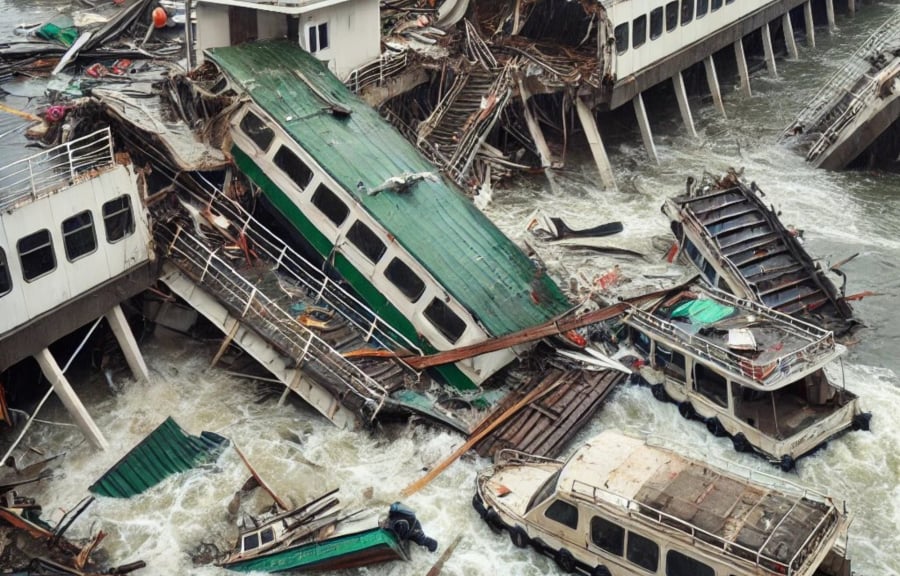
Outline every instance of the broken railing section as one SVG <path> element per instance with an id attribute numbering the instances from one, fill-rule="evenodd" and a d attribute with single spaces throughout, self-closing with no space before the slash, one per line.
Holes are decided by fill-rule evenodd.
<path id="1" fill-rule="evenodd" d="M 365 421 L 375 417 L 386 400 L 387 394 L 384 388 L 269 298 L 188 230 L 176 223 L 157 223 L 157 238 L 164 245 L 168 259 L 197 285 L 208 291 L 242 323 L 268 342 L 307 376 L 329 390 L 334 398 L 349 407 Z"/>

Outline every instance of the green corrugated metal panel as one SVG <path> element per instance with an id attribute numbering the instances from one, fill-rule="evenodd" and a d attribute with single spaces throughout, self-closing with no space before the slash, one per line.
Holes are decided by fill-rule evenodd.
<path id="1" fill-rule="evenodd" d="M 422 180 L 405 193 L 386 191 L 371 196 L 366 191 L 377 188 L 389 178 L 407 173 L 438 172 L 420 153 L 372 108 L 354 95 L 318 61 L 295 44 L 282 40 L 211 49 L 207 55 L 293 136 L 297 142 L 373 215 L 457 300 L 466 305 L 492 335 L 502 335 L 546 321 L 566 310 L 570 305 L 558 286 L 544 273 L 536 273 L 535 265 L 454 186 L 442 177 L 438 181 Z M 331 115 L 316 91 L 353 112 L 346 118 Z M 314 92 L 302 77 L 315 86 Z"/>
<path id="2" fill-rule="evenodd" d="M 202 432 L 200 436 L 193 436 L 186 433 L 170 416 L 158 427 L 89 488 L 91 492 L 109 497 L 126 498 L 141 493 L 171 475 L 214 460 L 227 444 L 228 439 L 210 432 Z"/>

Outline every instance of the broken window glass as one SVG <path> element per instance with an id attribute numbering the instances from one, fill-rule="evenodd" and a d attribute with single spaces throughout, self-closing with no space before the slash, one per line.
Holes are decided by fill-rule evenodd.
<path id="1" fill-rule="evenodd" d="M 346 234 L 346 238 L 368 258 L 373 263 L 377 263 L 381 258 L 386 250 L 386 246 L 376 233 L 367 226 L 357 219 Z"/>
<path id="2" fill-rule="evenodd" d="M 84 211 L 63 221 L 62 226 L 62 230 L 66 255 L 69 261 L 73 261 L 95 251 L 97 244 L 91 211 Z"/>
<path id="3" fill-rule="evenodd" d="M 663 7 L 658 7 L 650 12 L 650 39 L 654 40 L 662 35 L 663 25 Z"/>
<path id="4" fill-rule="evenodd" d="M 637 48 L 645 43 L 647 31 L 647 19 L 646 15 L 641 15 L 633 21 L 633 47 Z"/>
<path id="5" fill-rule="evenodd" d="M 451 343 L 455 343 L 462 335 L 466 327 L 466 323 L 443 302 L 437 298 L 434 298 L 424 311 L 425 316 L 447 339 Z"/>
<path id="6" fill-rule="evenodd" d="M 281 146 L 278 150 L 273 159 L 274 163 L 296 184 L 301 193 L 310 182 L 313 174 L 311 170 L 295 153 L 285 146 Z"/>
<path id="7" fill-rule="evenodd" d="M 425 290 L 425 283 L 405 262 L 395 257 L 387 266 L 384 271 L 385 277 L 391 282 L 412 302 L 416 302 Z"/>
<path id="8" fill-rule="evenodd" d="M 625 23 L 617 26 L 614 30 L 616 41 L 617 54 L 621 54 L 627 51 L 629 43 L 629 24 Z"/>
<path id="9" fill-rule="evenodd" d="M 56 267 L 55 255 L 49 230 L 44 229 L 24 237 L 18 241 L 17 246 L 23 273 L 24 279 L 29 282 L 50 272 Z"/>
<path id="10" fill-rule="evenodd" d="M 248 136 L 260 150 L 266 151 L 274 138 L 274 134 L 271 128 L 265 122 L 252 112 L 247 112 L 242 119 L 240 123 L 240 128 L 243 133 Z"/>
<path id="11" fill-rule="evenodd" d="M 330 220 L 337 226 L 341 225 L 349 214 L 349 210 L 345 204 L 329 189 L 324 184 L 320 184 L 314 193 L 311 200 L 314 205 Z"/>

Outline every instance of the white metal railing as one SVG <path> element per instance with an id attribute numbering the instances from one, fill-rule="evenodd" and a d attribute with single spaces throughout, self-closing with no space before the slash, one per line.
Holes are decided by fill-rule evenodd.
<path id="1" fill-rule="evenodd" d="M 371 415 L 373 419 L 388 395 L 385 389 L 312 331 L 295 320 L 293 316 L 282 309 L 251 282 L 242 276 L 200 240 L 193 237 L 189 231 L 177 225 L 172 229 L 163 225 L 157 225 L 157 235 L 166 241 L 167 252 L 172 262 L 189 275 L 194 281 L 215 293 L 218 300 L 240 316 L 241 322 L 245 323 L 289 357 L 299 366 L 312 363 L 327 374 L 332 385 L 345 387 L 347 391 L 360 397 L 369 406 L 376 404 Z"/>
<path id="2" fill-rule="evenodd" d="M 387 51 L 383 53 L 375 60 L 351 71 L 343 82 L 347 88 L 357 94 L 365 88 L 372 85 L 381 86 L 388 79 L 405 69 L 408 61 L 408 52 L 405 48 L 402 52 Z"/>
<path id="3" fill-rule="evenodd" d="M 665 336 L 689 349 L 691 353 L 734 374 L 749 378 L 766 387 L 773 387 L 785 380 L 790 381 L 795 367 L 807 366 L 822 361 L 836 352 L 833 332 L 823 330 L 812 325 L 747 300 L 737 299 L 732 303 L 724 297 L 708 295 L 721 304 L 749 309 L 756 315 L 785 324 L 777 328 L 809 342 L 795 350 L 760 361 L 737 353 L 684 330 L 676 324 L 637 307 L 632 307 L 624 317 L 623 322 L 649 334 Z"/>
<path id="4" fill-rule="evenodd" d="M 80 177 L 90 170 L 112 165 L 114 161 L 111 132 L 108 127 L 88 135 L 78 138 L 0 168 L 0 210 L 7 210 L 39 199 L 77 182 Z"/>
<path id="5" fill-rule="evenodd" d="M 850 124 L 866 104 L 876 99 L 878 95 L 878 81 L 877 77 L 870 77 L 863 85 L 858 87 L 851 96 L 852 100 L 838 117 L 832 122 L 828 126 L 807 153 L 806 160 L 812 162 L 822 154 L 831 144 L 835 142 L 839 133 Z"/>
<path id="6" fill-rule="evenodd" d="M 307 293 L 313 299 L 327 303 L 335 312 L 356 328 L 362 337 L 379 345 L 394 350 L 406 349 L 418 355 L 425 354 L 420 347 L 381 318 L 364 303 L 344 289 L 342 285 L 328 277 L 324 272 L 285 243 L 279 236 L 268 229 L 236 202 L 231 199 L 220 189 L 207 182 L 203 182 L 204 197 L 197 197 L 198 201 L 213 207 L 229 220 L 240 232 L 252 240 L 253 250 Z"/>
<path id="7" fill-rule="evenodd" d="M 770 572 L 789 575 L 796 574 L 807 560 L 815 557 L 814 547 L 822 544 L 827 536 L 837 528 L 837 510 L 830 504 L 820 520 L 791 558 L 785 562 L 763 553 L 776 529 L 771 531 L 768 539 L 756 550 L 698 527 L 690 521 L 670 514 L 652 506 L 617 493 L 605 488 L 577 480 L 573 480 L 569 491 L 573 498 L 585 500 L 599 506 L 611 506 L 640 514 L 646 520 L 676 528 L 686 533 L 693 539 L 702 541 L 716 546 L 730 557 L 753 561 L 756 565 Z M 805 493 L 794 502 L 794 507 L 806 497 Z M 781 522 L 788 518 L 786 513 Z"/>

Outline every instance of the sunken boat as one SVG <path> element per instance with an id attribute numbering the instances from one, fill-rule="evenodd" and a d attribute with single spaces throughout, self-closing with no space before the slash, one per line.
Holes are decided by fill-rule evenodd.
<path id="1" fill-rule="evenodd" d="M 503 451 L 492 466 L 477 474 L 474 507 L 494 531 L 507 530 L 514 545 L 522 548 L 530 546 L 554 559 L 562 571 L 599 575 L 673 574 L 755 576 L 788 574 L 798 576 L 849 576 L 851 572 L 846 547 L 851 516 L 843 503 L 820 492 L 732 464 L 715 467 L 662 446 L 608 429 L 589 441 L 565 462 L 537 457 L 519 451 Z"/>
<path id="2" fill-rule="evenodd" d="M 661 209 L 669 219 L 678 245 L 677 257 L 681 256 L 699 271 L 701 279 L 712 287 L 732 293 L 739 298 L 751 300 L 778 311 L 824 327 L 840 337 L 860 326 L 853 316 L 853 311 L 844 294 L 845 278 L 839 290 L 822 269 L 809 255 L 802 245 L 798 231 L 785 227 L 774 210 L 762 201 L 764 194 L 754 182 L 747 184 L 733 173 L 716 182 L 695 187 L 689 180 L 687 193 L 668 199 Z M 843 273 L 836 264 L 829 269 L 843 277 Z"/>
<path id="3" fill-rule="evenodd" d="M 696 285 L 640 306 L 633 306 L 620 320 L 628 330 L 618 336 L 619 342 L 627 342 L 638 357 L 640 379 L 650 385 L 655 399 L 677 403 L 679 413 L 685 418 L 701 420 L 715 436 L 730 436 L 737 451 L 759 453 L 786 470 L 794 468 L 797 459 L 815 450 L 831 438 L 847 430 L 869 429 L 870 414 L 862 411 L 858 397 L 841 383 L 833 382 L 826 368 L 846 353 L 846 347 L 835 342 L 834 333 L 754 302 Z"/>

